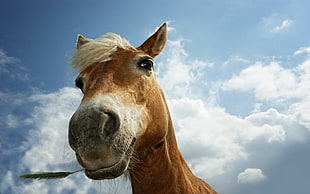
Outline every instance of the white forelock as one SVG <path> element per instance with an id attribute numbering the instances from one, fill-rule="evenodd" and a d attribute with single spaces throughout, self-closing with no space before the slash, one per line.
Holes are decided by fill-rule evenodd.
<path id="1" fill-rule="evenodd" d="M 129 42 L 125 39 L 116 34 L 112 33 L 109 33 L 97 39 L 87 39 L 87 43 L 84 44 L 77 49 L 76 50 L 73 55 L 71 61 L 72 68 L 80 72 L 84 70 L 91 65 L 95 63 L 108 61 L 113 53 L 117 51 L 117 48 L 122 48 L 124 49 L 132 47 Z"/>

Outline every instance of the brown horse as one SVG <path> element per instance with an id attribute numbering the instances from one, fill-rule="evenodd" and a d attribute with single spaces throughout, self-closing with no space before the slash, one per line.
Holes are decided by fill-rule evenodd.
<path id="1" fill-rule="evenodd" d="M 166 22 L 150 37 L 140 46 L 136 48 L 131 46 L 126 40 L 115 34 L 109 34 L 97 39 L 87 39 L 79 34 L 77 42 L 77 48 L 72 59 L 73 67 L 80 72 L 76 80 L 76 86 L 80 88 L 84 95 L 81 104 L 70 120 L 69 129 L 69 142 L 76 155 L 78 161 L 85 169 L 86 176 L 92 179 L 113 179 L 129 171 L 133 194 L 168 193 L 216 193 L 207 183 L 194 176 L 182 156 L 177 146 L 176 139 L 170 115 L 163 92 L 155 78 L 153 58 L 162 52 L 167 38 L 167 27 Z"/>

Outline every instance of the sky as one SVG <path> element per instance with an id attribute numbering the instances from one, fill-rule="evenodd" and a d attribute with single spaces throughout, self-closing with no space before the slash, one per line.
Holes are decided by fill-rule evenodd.
<path id="1" fill-rule="evenodd" d="M 70 58 L 75 48 L 75 41 L 78 34 L 82 34 L 88 38 L 96 38 L 108 32 L 114 32 L 129 40 L 133 46 L 138 46 L 164 22 L 169 22 L 169 32 L 167 44 L 162 54 L 155 59 L 157 80 L 163 89 L 171 112 L 179 148 L 195 175 L 206 181 L 221 194 L 257 194 L 261 193 L 276 194 L 309 193 L 310 135 L 310 2 L 306 0 L 228 0 L 218 1 L 204 0 L 182 1 L 178 0 L 149 2 L 137 0 L 129 1 L 70 0 L 62 1 L 32 0 L 23 1 L 11 0 L 1 0 L 0 15 L 0 193 L 39 193 L 43 194 L 60 193 L 111 193 L 113 189 L 119 189 L 116 193 L 128 193 L 129 184 L 121 177 L 116 181 L 91 181 L 82 173 L 76 173 L 63 180 L 39 181 L 23 181 L 17 176 L 27 173 L 49 171 L 63 171 L 80 169 L 73 152 L 69 147 L 67 139 L 67 129 L 69 118 L 78 107 L 82 96 L 81 92 L 74 86 L 75 72 L 70 69 Z"/>

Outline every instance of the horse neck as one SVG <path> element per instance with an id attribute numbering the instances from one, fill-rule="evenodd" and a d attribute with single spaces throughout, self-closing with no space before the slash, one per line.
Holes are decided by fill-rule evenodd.
<path id="1" fill-rule="evenodd" d="M 213 191 L 209 185 L 193 175 L 181 154 L 178 148 L 174 131 L 171 120 L 170 118 L 168 133 L 163 144 L 157 149 L 152 151 L 135 166 L 135 170 L 131 173 L 131 177 L 132 189 L 134 194 L 142 194 L 146 193 L 150 194 L 155 193 L 209 193 L 209 190 Z"/>

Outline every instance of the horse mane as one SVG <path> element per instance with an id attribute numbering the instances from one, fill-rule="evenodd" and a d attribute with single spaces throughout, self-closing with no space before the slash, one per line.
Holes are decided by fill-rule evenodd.
<path id="1" fill-rule="evenodd" d="M 133 48 L 127 40 L 114 33 L 107 33 L 107 34 L 100 37 L 101 38 L 93 39 L 86 39 L 86 43 L 82 45 L 77 49 L 75 51 L 71 59 L 71 65 L 74 70 L 76 70 L 80 72 L 84 70 L 91 65 L 95 63 L 108 61 L 111 59 L 110 57 L 113 53 L 117 51 L 117 48 L 122 48 L 124 49 Z"/>

